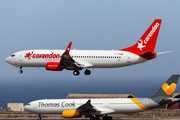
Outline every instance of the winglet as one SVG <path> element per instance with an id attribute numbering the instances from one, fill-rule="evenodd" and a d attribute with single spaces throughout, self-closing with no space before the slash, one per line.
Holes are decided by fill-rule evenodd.
<path id="1" fill-rule="evenodd" d="M 87 104 L 91 104 L 91 100 L 89 100 L 85 103 Z"/>
<path id="2" fill-rule="evenodd" d="M 72 42 L 70 42 L 64 53 L 65 54 L 69 54 L 71 47 Z"/>

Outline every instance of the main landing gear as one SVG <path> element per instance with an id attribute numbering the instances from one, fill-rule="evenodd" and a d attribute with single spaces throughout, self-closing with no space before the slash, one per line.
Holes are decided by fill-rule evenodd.
<path id="1" fill-rule="evenodd" d="M 90 120 L 101 120 L 99 119 L 101 118 L 92 116 L 91 118 L 90 116 Z"/>
<path id="2" fill-rule="evenodd" d="M 102 120 L 112 120 L 112 118 L 113 117 L 109 116 L 106 115 L 102 117 Z M 97 116 L 92 116 L 91 115 L 90 120 L 99 120 L 101 119 Z"/>
<path id="3" fill-rule="evenodd" d="M 22 67 L 20 67 L 19 73 L 22 74 L 23 72 Z"/>
<path id="4" fill-rule="evenodd" d="M 41 120 L 42 118 L 40 113 L 38 116 L 38 120 Z"/>
<path id="5" fill-rule="evenodd" d="M 77 76 L 81 73 L 77 70 L 76 70 L 72 73 L 76 76 Z"/>
<path id="6" fill-rule="evenodd" d="M 112 120 L 112 117 L 110 116 L 106 116 L 102 117 L 102 120 Z"/>
<path id="7" fill-rule="evenodd" d="M 91 71 L 87 69 L 84 71 L 85 76 L 86 75 L 90 75 L 91 73 Z M 77 76 L 81 73 L 77 70 L 74 70 L 73 74 L 76 76 Z"/>
<path id="8" fill-rule="evenodd" d="M 91 71 L 87 69 L 84 71 L 85 76 L 86 75 L 90 75 L 91 73 Z"/>

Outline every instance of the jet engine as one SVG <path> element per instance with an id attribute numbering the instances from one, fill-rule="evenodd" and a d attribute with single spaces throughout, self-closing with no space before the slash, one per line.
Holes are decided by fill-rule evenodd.
<path id="1" fill-rule="evenodd" d="M 56 62 L 50 62 L 46 63 L 46 70 L 53 71 L 62 71 L 63 69 L 62 65 L 60 64 L 62 63 Z"/>
<path id="2" fill-rule="evenodd" d="M 64 110 L 62 114 L 64 118 L 74 118 L 81 117 L 83 115 L 79 112 L 74 110 L 65 110 L 65 112 Z"/>

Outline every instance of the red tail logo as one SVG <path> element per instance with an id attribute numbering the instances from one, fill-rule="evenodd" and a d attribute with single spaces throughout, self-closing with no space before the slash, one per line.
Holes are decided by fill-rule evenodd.
<path id="1" fill-rule="evenodd" d="M 136 48 L 139 48 L 142 52 L 142 48 L 146 47 L 147 46 L 143 46 L 143 42 L 140 38 L 139 42 L 140 40 L 140 44 L 138 41 L 138 47 Z"/>
<path id="2" fill-rule="evenodd" d="M 158 35 L 161 23 L 162 20 L 160 19 L 155 19 L 154 21 L 144 34 L 142 36 L 135 45 L 132 46 L 124 49 L 121 49 L 121 51 L 127 51 L 135 54 L 140 55 L 143 53 L 148 52 L 154 53 L 154 51 Z"/>
<path id="3" fill-rule="evenodd" d="M 161 24 L 157 23 L 152 27 L 152 29 L 149 33 L 144 40 L 139 39 L 141 40 L 139 40 L 141 43 L 138 42 L 138 44 L 137 48 L 139 48 L 142 52 L 142 48 L 146 47 L 147 46 L 142 44 L 144 43 L 145 44 L 149 43 L 148 42 L 155 32 L 160 25 Z"/>

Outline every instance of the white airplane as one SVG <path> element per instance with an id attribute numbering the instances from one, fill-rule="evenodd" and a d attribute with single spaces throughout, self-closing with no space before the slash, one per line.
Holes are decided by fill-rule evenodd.
<path id="1" fill-rule="evenodd" d="M 153 109 L 173 102 L 178 102 L 180 99 L 178 98 L 172 98 L 172 95 L 175 90 L 178 80 L 180 75 L 172 75 L 167 81 L 167 82 L 163 84 L 161 88 L 154 94 L 148 98 L 118 98 L 98 99 L 45 99 L 33 101 L 29 103 L 25 106 L 25 110 L 35 113 L 39 114 L 39 119 L 41 119 L 41 114 L 61 114 L 65 118 L 77 118 L 82 116 L 83 115 L 87 116 L 85 117 L 90 117 L 90 120 L 100 120 L 99 116 L 103 116 L 103 120 L 111 120 L 112 118 L 111 116 L 107 116 L 108 114 L 129 113 L 140 112 Z"/>
<path id="2" fill-rule="evenodd" d="M 132 46 L 124 49 L 118 50 L 71 50 L 70 52 L 72 42 L 70 42 L 66 50 L 26 50 L 17 52 L 5 59 L 6 62 L 16 67 L 20 68 L 19 73 L 22 73 L 22 67 L 44 67 L 47 69 L 45 70 L 54 71 L 62 71 L 63 69 L 70 70 L 74 70 L 73 74 L 75 75 L 79 75 L 80 74 L 79 70 L 86 69 L 84 73 L 86 74 L 84 75 L 91 75 L 91 71 L 87 69 L 90 68 L 114 68 L 127 66 L 145 62 L 147 61 L 155 58 L 157 54 L 158 53 L 154 52 L 155 47 L 162 19 L 155 19 L 153 23 L 151 25 L 135 45 Z"/>

